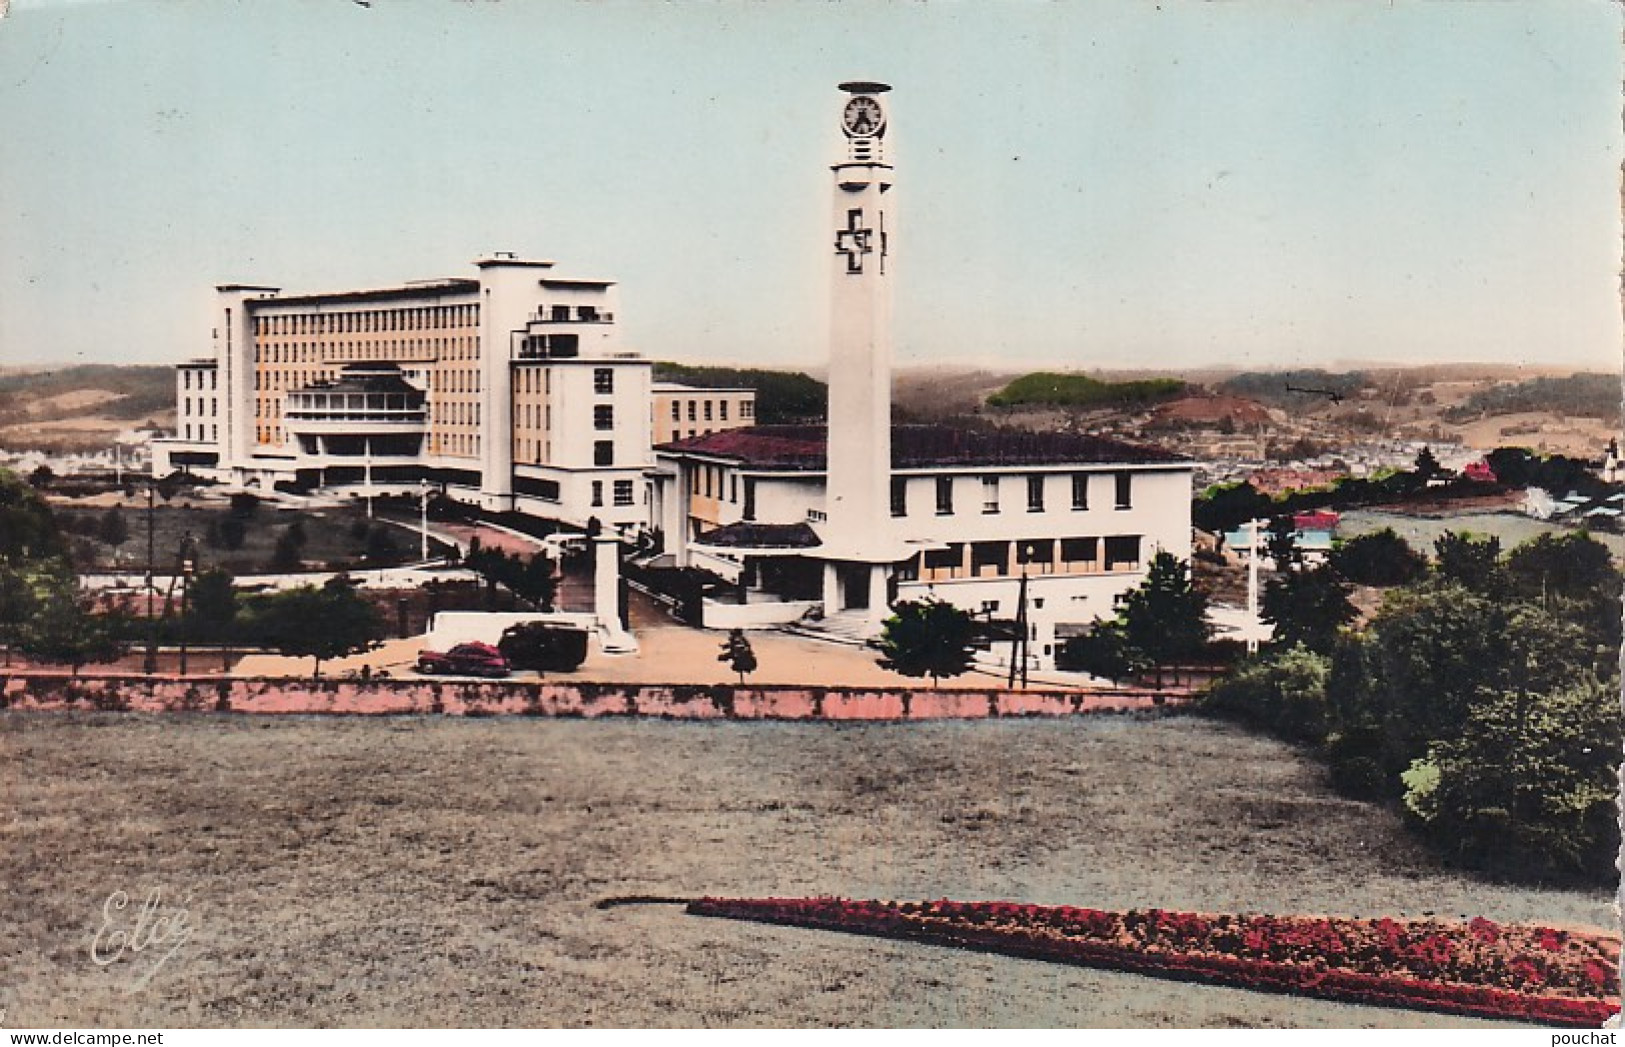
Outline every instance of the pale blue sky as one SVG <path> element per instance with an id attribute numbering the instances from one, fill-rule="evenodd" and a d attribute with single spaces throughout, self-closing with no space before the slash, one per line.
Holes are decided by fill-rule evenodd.
<path id="1" fill-rule="evenodd" d="M 79 3 L 15 0 L 0 30 L 0 363 L 175 361 L 205 352 L 212 285 L 235 280 L 322 291 L 468 273 L 467 261 L 495 249 L 556 259 L 569 274 L 618 279 L 628 344 L 654 357 L 816 367 L 824 357 L 828 203 L 841 79 L 888 80 L 899 178 L 897 322 L 900 364 L 969 360 L 1010 368 L 1477 360 L 1620 366 L 1620 13 L 1604 0 L 1474 3 L 991 3 L 469 2 Z"/>

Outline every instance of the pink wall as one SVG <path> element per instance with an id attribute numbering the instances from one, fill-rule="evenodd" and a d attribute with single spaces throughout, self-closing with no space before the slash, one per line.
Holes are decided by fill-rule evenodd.
<path id="1" fill-rule="evenodd" d="M 384 679 L 375 681 L 109 675 L 80 675 L 30 671 L 4 678 L 0 706 L 21 709 L 105 708 L 150 712 L 198 710 L 270 714 L 387 715 L 391 714 L 524 715 L 559 717 L 635 716 L 689 720 L 748 719 L 876 721 L 988 718 L 992 716 L 1056 717 L 1084 713 L 1147 709 L 1163 702 L 1148 692 L 1122 691 L 1083 692 L 981 689 L 899 690 L 781 686 L 745 687 L 633 684 L 462 682 Z"/>

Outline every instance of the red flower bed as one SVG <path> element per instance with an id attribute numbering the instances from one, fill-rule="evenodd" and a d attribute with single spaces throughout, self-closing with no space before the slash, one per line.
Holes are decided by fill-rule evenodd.
<path id="1" fill-rule="evenodd" d="M 1579 1027 L 1598 1027 L 1619 1009 L 1618 939 L 1546 928 L 1499 924 L 1480 918 L 1467 923 L 1378 919 L 1215 915 L 1157 910 L 1116 911 L 997 902 L 915 902 L 859 901 L 836 898 L 766 899 L 705 898 L 688 905 L 689 913 L 905 939 L 1160 976 L 1370 1004 Z"/>

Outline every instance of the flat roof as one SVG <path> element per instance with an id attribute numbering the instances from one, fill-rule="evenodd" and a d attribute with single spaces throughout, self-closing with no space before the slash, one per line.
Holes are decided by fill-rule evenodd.
<path id="1" fill-rule="evenodd" d="M 584 279 L 554 278 L 542 277 L 539 282 L 542 287 L 563 289 L 572 288 L 595 288 L 599 289 L 614 286 L 616 281 Z"/>
<path id="2" fill-rule="evenodd" d="M 260 310 L 283 306 L 334 305 L 393 300 L 450 294 L 471 294 L 479 291 L 480 281 L 460 278 L 449 278 L 441 280 L 417 282 L 413 284 L 382 288 L 300 294 L 248 300 L 244 305 Z"/>
<path id="3" fill-rule="evenodd" d="M 1038 432 L 1008 428 L 977 430 L 940 426 L 905 425 L 892 427 L 892 469 L 909 469 L 1134 464 L 1189 464 L 1190 459 L 1160 447 L 1086 434 Z M 662 451 L 734 460 L 741 464 L 774 470 L 820 472 L 826 470 L 826 426 L 773 425 L 737 428 L 659 445 Z"/>

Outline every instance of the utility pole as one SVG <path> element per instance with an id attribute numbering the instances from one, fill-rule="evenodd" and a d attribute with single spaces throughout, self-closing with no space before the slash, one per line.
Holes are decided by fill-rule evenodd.
<path id="1" fill-rule="evenodd" d="M 1259 527 L 1261 520 L 1254 518 L 1247 523 L 1250 534 L 1249 551 L 1247 609 L 1249 620 L 1246 647 L 1249 654 L 1256 654 L 1258 647 L 1258 632 L 1262 623 L 1259 617 L 1259 560 L 1258 551 Z"/>
<path id="2" fill-rule="evenodd" d="M 427 562 L 429 558 L 429 534 L 427 526 L 428 481 L 420 478 L 420 561 Z"/>

